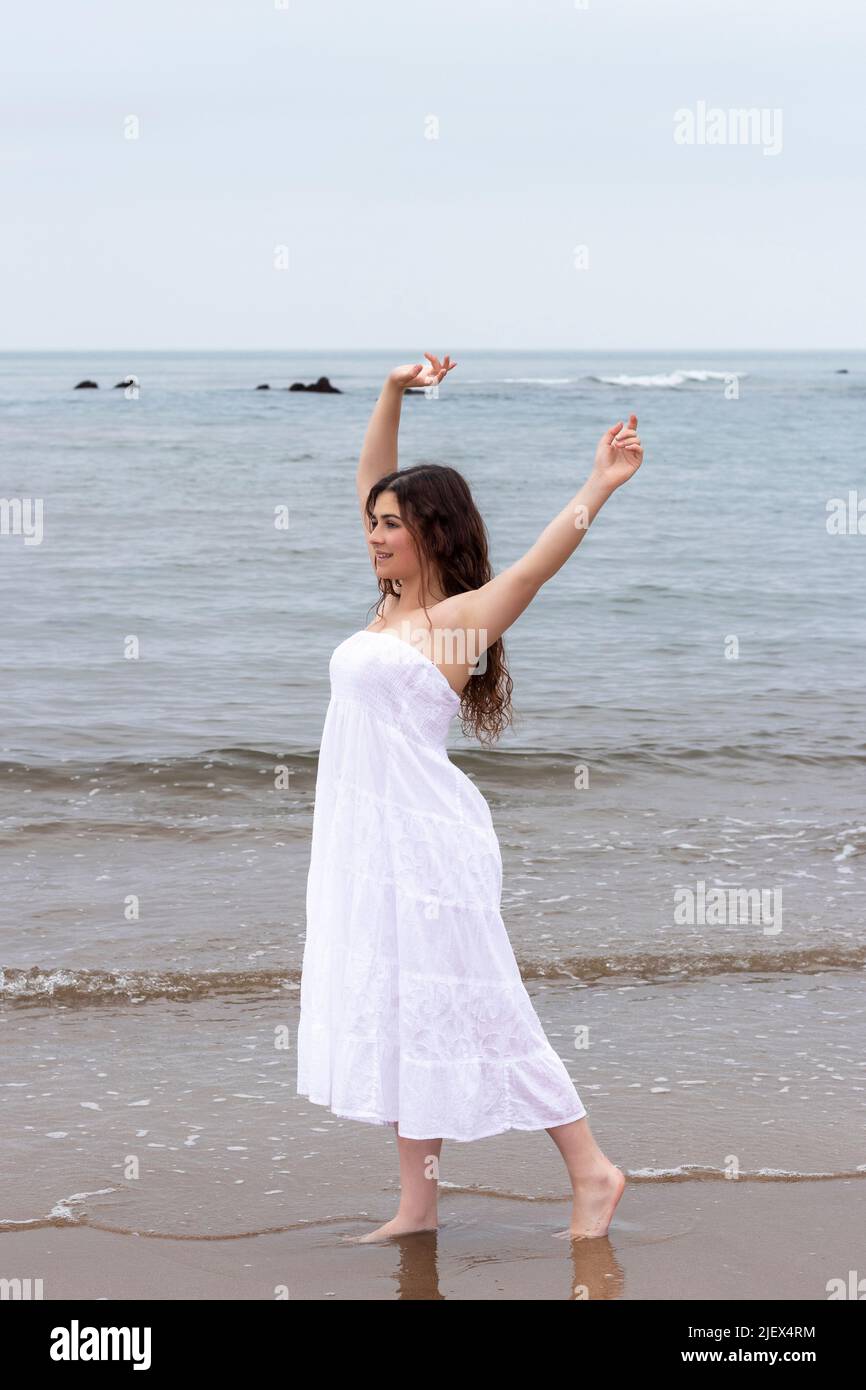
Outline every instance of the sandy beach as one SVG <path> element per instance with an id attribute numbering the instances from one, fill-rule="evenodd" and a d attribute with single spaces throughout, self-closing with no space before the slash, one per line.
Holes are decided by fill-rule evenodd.
<path id="1" fill-rule="evenodd" d="M 340 1215 L 282 1230 L 231 1239 L 149 1237 L 72 1225 L 0 1234 L 0 1278 L 42 1279 L 44 1299 L 199 1300 L 443 1300 L 828 1300 L 828 1285 L 863 1267 L 863 1232 L 866 1227 L 866 1177 L 820 1181 L 630 1181 L 607 1239 L 574 1243 L 557 1235 L 568 1208 L 567 1198 L 516 1201 L 442 1188 L 440 1230 L 373 1245 L 344 1243 L 342 1235 L 360 1234 L 391 1214 L 391 1203 L 384 1195 L 365 1218 Z"/>

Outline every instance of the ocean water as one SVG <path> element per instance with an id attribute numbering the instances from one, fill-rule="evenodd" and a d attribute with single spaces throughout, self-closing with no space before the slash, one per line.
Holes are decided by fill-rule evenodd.
<path id="1" fill-rule="evenodd" d="M 503 915 L 534 1004 L 573 1077 L 605 1150 L 632 1173 L 715 1175 L 733 1151 L 748 1174 L 866 1173 L 864 978 L 866 499 L 860 437 L 866 391 L 866 354 L 454 354 L 459 364 L 436 398 L 405 398 L 400 462 L 446 461 L 465 474 L 487 524 L 496 571 L 516 560 L 586 479 L 601 431 L 635 410 L 645 447 L 644 466 L 602 509 L 581 546 L 506 635 L 515 719 L 495 750 L 482 750 L 453 726 L 448 752 L 488 797 L 504 854 Z M 382 1135 L 295 1097 L 293 1052 L 317 747 L 328 699 L 328 656 L 340 640 L 370 621 L 377 593 L 355 497 L 354 472 L 367 418 L 387 369 L 413 353 L 0 354 L 2 497 L 42 499 L 38 544 L 4 523 L 0 840 L 3 886 L 0 975 L 5 1131 L 15 1156 L 0 1223 L 84 1219 L 157 1230 L 247 1231 L 315 1209 L 309 1137 L 340 1129 L 343 1156 L 369 1154 Z M 501 1136 L 503 1191 L 538 1189 L 538 1138 Z M 147 1156 L 148 1181 L 127 1182 L 121 1164 L 133 1145 Z M 283 388 L 324 374 L 343 394 L 291 393 Z M 454 1146 L 466 1174 L 477 1146 Z M 98 392 L 70 389 L 83 377 L 100 381 Z M 139 391 L 113 389 L 132 372 Z"/>

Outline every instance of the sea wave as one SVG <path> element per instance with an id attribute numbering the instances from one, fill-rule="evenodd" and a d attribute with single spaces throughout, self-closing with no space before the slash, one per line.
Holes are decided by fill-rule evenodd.
<path id="1" fill-rule="evenodd" d="M 258 1227 L 202 1233 L 188 1230 L 149 1230 L 106 1221 L 99 1207 L 100 1216 L 89 1215 L 88 1198 L 116 1194 L 121 1189 L 109 1187 L 73 1193 L 57 1199 L 48 1213 L 25 1218 L 0 1218 L 0 1233 L 81 1227 L 109 1232 L 120 1238 L 130 1237 L 138 1246 L 143 1239 L 178 1240 L 188 1243 L 254 1237 L 320 1229 L 324 1236 L 348 1219 L 343 1215 L 328 1215 L 314 1221 L 306 1218 L 283 1224 L 272 1223 Z M 623 1164 L 622 1169 L 630 1185 L 694 1182 L 731 1182 L 730 1169 L 696 1164 L 682 1164 L 671 1167 L 632 1168 Z M 866 1164 L 849 1169 L 810 1171 L 764 1167 L 739 1170 L 736 1175 L 737 1185 L 748 1182 L 781 1183 L 866 1179 Z M 530 1194 L 504 1186 L 461 1183 L 438 1178 L 438 1186 L 449 1193 L 511 1200 L 530 1204 L 547 1205 L 556 1200 L 545 1194 Z"/>
<path id="2" fill-rule="evenodd" d="M 48 1213 L 24 1218 L 0 1218 L 0 1233 L 81 1227 L 108 1232 L 119 1238 L 130 1237 L 138 1246 L 143 1239 L 178 1240 L 186 1243 L 247 1238 L 262 1235 L 285 1234 L 320 1229 L 324 1236 L 348 1219 L 344 1214 L 328 1215 L 315 1220 L 305 1218 L 279 1225 L 270 1220 L 266 1226 L 203 1232 L 163 1229 L 142 1229 L 140 1224 L 133 1227 L 104 1220 L 104 1207 L 95 1208 L 100 1215 L 90 1215 L 88 1199 L 116 1194 L 122 1189 L 110 1187 L 72 1193 L 57 1199 Z M 730 1169 L 696 1164 L 682 1164 L 671 1167 L 632 1168 L 623 1164 L 622 1169 L 630 1185 L 696 1182 L 731 1182 Z M 847 1169 L 810 1171 L 764 1167 L 738 1170 L 737 1186 L 747 1182 L 780 1183 L 866 1179 L 866 1164 Z M 449 1193 L 510 1200 L 529 1204 L 548 1205 L 553 1199 L 545 1194 L 531 1194 L 505 1186 L 450 1181 L 440 1177 L 438 1186 Z"/>
<path id="3" fill-rule="evenodd" d="M 194 1001 L 230 997 L 266 999 L 300 992 L 301 967 L 219 971 L 206 969 L 186 971 L 77 969 L 69 966 L 47 969 L 36 967 L 0 969 L 0 1002 L 29 1006 L 59 1004 L 63 1006 L 141 1005 L 158 1000 Z M 706 980 L 728 975 L 751 976 L 811 975 L 831 971 L 860 971 L 866 968 L 866 946 L 829 945 L 810 947 L 732 949 L 727 952 L 647 951 L 576 955 L 552 959 L 517 956 L 523 980 L 589 986 L 631 981 L 649 984 Z"/>
<path id="4" fill-rule="evenodd" d="M 516 385 L 561 387 L 592 383 L 608 385 L 670 388 L 694 383 L 703 384 L 718 381 L 726 381 L 733 377 L 740 379 L 747 377 L 749 373 L 739 370 L 720 371 L 707 369 L 679 369 L 672 372 L 631 375 L 625 373 L 614 375 L 591 373 L 580 375 L 555 377 L 543 376 L 528 376 L 497 378 L 469 378 L 464 381 L 464 385 L 483 386 Z"/>
<path id="5" fill-rule="evenodd" d="M 624 386 L 629 387 L 636 386 L 650 388 L 674 388 L 693 383 L 703 383 L 728 380 L 732 378 L 743 379 L 749 374 L 745 372 L 732 370 L 723 372 L 699 369 L 683 369 L 668 373 L 661 373 L 635 376 L 624 374 L 614 376 L 594 375 L 590 378 L 605 385 Z"/>
<path id="6" fill-rule="evenodd" d="M 13 797 L 58 792 L 82 805 L 90 803 L 98 817 L 98 793 L 148 790 L 175 801 L 197 792 L 271 792 L 276 773 L 289 774 L 291 790 L 302 795 L 314 788 L 319 750 L 304 747 L 290 751 L 250 747 L 232 747 L 162 758 L 49 761 L 6 761 L 0 764 L 0 793 Z M 449 749 L 449 757 L 458 767 L 492 785 L 541 786 L 573 776 L 576 762 L 590 762 L 594 772 L 622 775 L 632 771 L 661 769 L 686 774 L 707 769 L 783 769 L 798 767 L 833 770 L 854 769 L 866 763 L 866 743 L 806 748 L 799 744 L 775 746 L 725 741 L 683 744 L 661 736 L 636 741 L 627 748 L 601 749 L 560 751 L 538 748 L 486 750 L 474 747 Z M 577 719 L 583 707 L 575 705 L 572 712 Z"/>

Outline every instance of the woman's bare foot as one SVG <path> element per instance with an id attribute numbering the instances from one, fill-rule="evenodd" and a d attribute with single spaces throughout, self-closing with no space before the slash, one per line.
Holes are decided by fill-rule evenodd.
<path id="1" fill-rule="evenodd" d="M 575 1239 L 593 1239 L 607 1235 L 611 1219 L 625 1187 L 626 1178 L 619 1168 L 605 1160 L 603 1167 L 581 1179 L 576 1187 L 569 1230 L 560 1234 Z"/>
<path id="2" fill-rule="evenodd" d="M 357 1243 L 368 1243 L 386 1239 L 390 1237 L 412 1233 L 438 1230 L 437 1213 L 433 1212 L 414 1219 L 407 1215 L 398 1214 L 394 1218 L 371 1233 L 361 1236 L 341 1236 L 342 1240 Z"/>

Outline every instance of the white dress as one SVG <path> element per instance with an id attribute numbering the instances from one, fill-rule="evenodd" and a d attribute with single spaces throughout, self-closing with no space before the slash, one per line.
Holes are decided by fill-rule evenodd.
<path id="1" fill-rule="evenodd" d="M 562 1061 L 547 1038 L 524 986 L 500 911 L 502 862 L 488 803 L 472 781 L 447 757 L 446 736 L 461 699 L 426 654 L 394 634 L 362 629 L 339 644 L 330 658 L 331 697 L 323 729 L 318 765 L 307 893 L 298 1049 L 297 1093 L 341 1116 L 383 1125 L 397 1123 L 402 1138 L 470 1141 L 512 1129 L 535 1130 L 578 1120 L 587 1113 Z"/>

